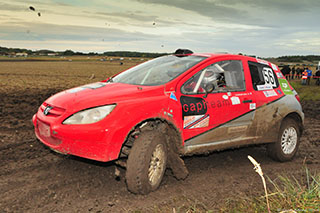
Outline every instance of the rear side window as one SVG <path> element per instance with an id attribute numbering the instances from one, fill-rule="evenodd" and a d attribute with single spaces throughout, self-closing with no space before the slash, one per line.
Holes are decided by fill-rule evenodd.
<path id="1" fill-rule="evenodd" d="M 248 62 L 251 76 L 252 80 L 253 88 L 256 90 L 265 90 L 277 88 L 279 85 L 276 75 L 272 69 L 272 68 L 266 65 L 254 62 Z"/>

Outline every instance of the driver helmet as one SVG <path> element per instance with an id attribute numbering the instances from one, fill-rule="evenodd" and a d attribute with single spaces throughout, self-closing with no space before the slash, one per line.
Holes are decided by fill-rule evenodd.
<path id="1" fill-rule="evenodd" d="M 212 70 L 206 70 L 206 71 L 203 78 L 202 83 L 204 85 L 206 85 L 210 83 L 216 85 L 218 81 L 221 77 L 221 74 L 217 72 L 215 72 Z"/>

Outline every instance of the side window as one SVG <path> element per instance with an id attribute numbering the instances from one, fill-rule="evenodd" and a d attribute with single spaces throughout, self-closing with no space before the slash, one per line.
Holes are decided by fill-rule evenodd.
<path id="1" fill-rule="evenodd" d="M 190 78 L 181 88 L 181 92 L 185 94 L 191 94 L 204 93 L 209 87 L 213 88 L 213 92 L 239 91 L 245 90 L 245 86 L 244 73 L 242 63 L 240 60 L 228 60 L 224 61 L 221 61 L 208 66 Z"/>
<path id="2" fill-rule="evenodd" d="M 248 62 L 251 76 L 252 80 L 253 88 L 256 90 L 265 90 L 277 88 L 279 85 L 277 78 L 274 72 L 269 66 L 253 62 Z"/>

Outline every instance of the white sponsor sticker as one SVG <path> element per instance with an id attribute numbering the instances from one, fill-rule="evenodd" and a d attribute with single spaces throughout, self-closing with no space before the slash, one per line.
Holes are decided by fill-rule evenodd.
<path id="1" fill-rule="evenodd" d="M 270 85 L 257 85 L 257 90 L 261 91 L 262 90 L 269 90 L 274 88 Z"/>
<path id="2" fill-rule="evenodd" d="M 263 64 L 268 65 L 270 64 L 266 61 L 258 58 L 257 59 L 256 58 L 257 62 Z"/>
<path id="3" fill-rule="evenodd" d="M 256 108 L 256 103 L 250 103 L 249 108 L 251 110 L 257 109 Z"/>
<path id="4" fill-rule="evenodd" d="M 288 86 L 288 84 L 286 83 L 282 83 L 282 86 L 285 90 Z"/>
<path id="5" fill-rule="evenodd" d="M 227 95 L 230 96 L 231 96 L 231 92 L 227 92 Z"/>
<path id="6" fill-rule="evenodd" d="M 240 100 L 239 97 L 234 97 L 236 96 L 230 98 L 232 103 L 232 105 L 236 105 L 240 104 Z"/>
<path id="7" fill-rule="evenodd" d="M 278 67 L 274 64 L 271 63 L 272 69 L 274 70 L 278 70 Z"/>
<path id="8" fill-rule="evenodd" d="M 278 78 L 283 78 L 283 76 L 281 72 L 278 72 L 276 73 Z"/>
<path id="9" fill-rule="evenodd" d="M 221 96 L 223 97 L 223 99 L 227 100 L 229 97 L 226 95 Z"/>
<path id="10" fill-rule="evenodd" d="M 184 127 L 185 129 L 189 129 L 205 127 L 209 126 L 209 119 L 210 119 L 209 115 L 196 115 L 194 116 L 185 116 L 184 119 Z"/>
<path id="11" fill-rule="evenodd" d="M 277 96 L 277 93 L 273 90 L 268 90 L 270 91 L 265 91 L 263 92 L 266 97 L 270 97 Z"/>
<path id="12" fill-rule="evenodd" d="M 184 119 L 184 128 L 186 127 L 197 120 L 203 117 L 203 115 L 198 115 L 194 116 L 185 116 Z"/>
<path id="13" fill-rule="evenodd" d="M 197 128 L 208 127 L 209 126 L 209 116 L 205 118 L 193 126 L 189 128 L 191 129 Z"/>

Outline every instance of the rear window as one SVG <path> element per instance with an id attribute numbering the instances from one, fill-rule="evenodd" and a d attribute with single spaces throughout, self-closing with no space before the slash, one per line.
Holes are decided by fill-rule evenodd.
<path id="1" fill-rule="evenodd" d="M 266 65 L 254 62 L 250 62 L 250 60 L 248 63 L 252 80 L 253 88 L 256 90 L 265 90 L 277 88 L 279 85 L 279 83 L 275 73 L 272 69 L 272 68 Z"/>

